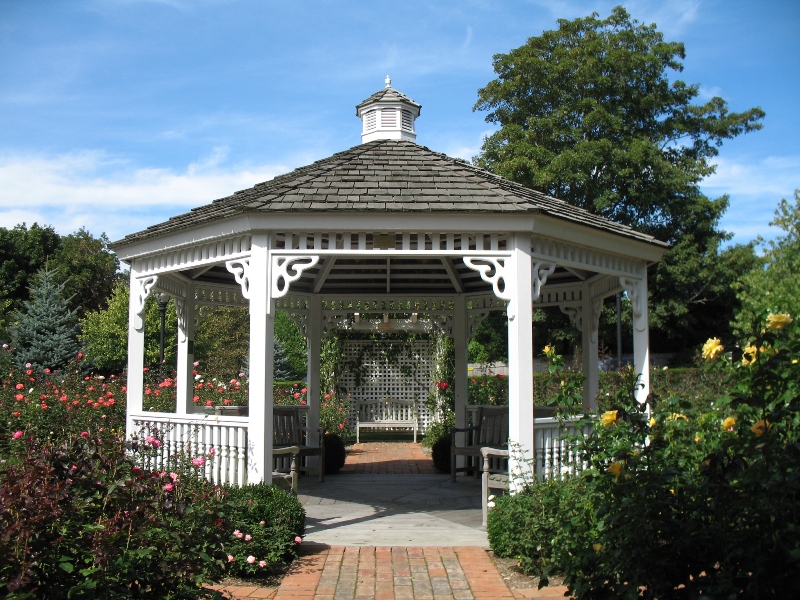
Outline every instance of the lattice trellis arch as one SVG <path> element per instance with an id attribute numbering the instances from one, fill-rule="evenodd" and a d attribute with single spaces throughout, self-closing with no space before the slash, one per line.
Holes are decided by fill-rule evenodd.
<path id="1" fill-rule="evenodd" d="M 344 368 L 339 381 L 353 397 L 353 405 L 349 417 L 349 425 L 355 428 L 355 402 L 359 400 L 378 400 L 385 398 L 414 401 L 417 409 L 419 428 L 423 433 L 433 421 L 433 415 L 426 405 L 433 368 L 434 341 L 430 340 L 417 340 L 385 342 L 378 340 L 348 340 L 342 343 L 343 367 L 361 360 L 361 385 L 357 386 L 357 375 L 353 370 Z M 401 343 L 408 349 L 392 364 L 380 359 L 381 354 L 380 349 L 371 356 L 363 357 L 362 350 L 369 345 L 376 346 Z M 414 376 L 409 378 L 403 371 L 410 368 Z"/>

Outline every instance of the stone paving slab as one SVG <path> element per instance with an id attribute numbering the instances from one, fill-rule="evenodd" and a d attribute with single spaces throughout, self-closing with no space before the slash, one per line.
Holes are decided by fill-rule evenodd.
<path id="1" fill-rule="evenodd" d="M 327 477 L 323 484 L 305 477 L 301 480 L 299 498 L 306 511 L 306 540 L 310 542 L 346 546 L 372 546 L 378 544 L 389 546 L 427 546 L 456 545 L 488 547 L 488 540 L 481 526 L 480 481 L 461 476 L 456 484 L 452 483 L 447 475 L 340 475 Z"/>

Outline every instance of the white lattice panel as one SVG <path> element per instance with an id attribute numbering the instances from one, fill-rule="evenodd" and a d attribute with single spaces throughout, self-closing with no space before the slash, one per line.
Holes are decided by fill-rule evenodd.
<path id="1" fill-rule="evenodd" d="M 414 401 L 417 409 L 419 430 L 424 433 L 429 424 L 433 422 L 433 416 L 426 405 L 433 369 L 433 341 L 417 340 L 405 342 L 404 346 L 411 350 L 399 352 L 396 360 L 388 361 L 382 360 L 384 353 L 380 351 L 381 344 L 392 344 L 396 346 L 399 342 L 347 340 L 342 343 L 343 356 L 340 382 L 352 396 L 353 404 L 349 417 L 350 426 L 354 429 L 356 420 L 355 405 L 357 400 L 379 400 L 385 398 Z M 356 387 L 357 375 L 353 370 L 346 368 L 350 364 L 361 364 L 361 385 Z M 368 346 L 373 346 L 373 351 L 361 352 Z"/>

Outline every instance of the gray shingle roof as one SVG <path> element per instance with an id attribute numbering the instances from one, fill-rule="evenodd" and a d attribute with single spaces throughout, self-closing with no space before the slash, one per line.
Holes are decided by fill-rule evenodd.
<path id="1" fill-rule="evenodd" d="M 244 213 L 261 212 L 406 212 L 525 213 L 536 212 L 657 245 L 667 246 L 654 238 L 493 174 L 470 164 L 407 141 L 375 140 L 352 148 L 211 203 L 129 235 L 112 245 L 120 246 Z"/>
<path id="2" fill-rule="evenodd" d="M 358 116 L 358 109 L 366 105 L 378 102 L 396 102 L 398 101 L 407 103 L 421 109 L 421 105 L 395 89 L 390 87 L 386 87 L 375 93 L 357 105 L 356 106 L 356 113 Z"/>

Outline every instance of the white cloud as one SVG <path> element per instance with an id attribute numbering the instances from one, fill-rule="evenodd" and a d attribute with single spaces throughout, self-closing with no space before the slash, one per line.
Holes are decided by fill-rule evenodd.
<path id="1" fill-rule="evenodd" d="M 0 225 L 7 228 L 23 222 L 52 225 L 61 234 L 70 233 L 83 226 L 96 235 L 104 232 L 114 240 L 213 200 L 253 186 L 290 169 L 285 165 L 237 165 L 220 167 L 228 152 L 227 147 L 218 147 L 180 171 L 163 168 L 131 166 L 127 161 L 94 151 L 79 151 L 57 156 L 0 156 Z"/>
<path id="2" fill-rule="evenodd" d="M 779 229 L 769 227 L 780 198 L 792 198 L 794 190 L 800 187 L 800 154 L 787 156 L 772 156 L 754 160 L 743 157 L 736 160 L 718 158 L 716 173 L 704 181 L 702 187 L 704 192 L 713 198 L 727 193 L 730 197 L 730 205 L 721 222 L 722 228 L 735 234 L 734 242 L 746 242 L 760 236 L 769 239 L 778 235 Z"/>

